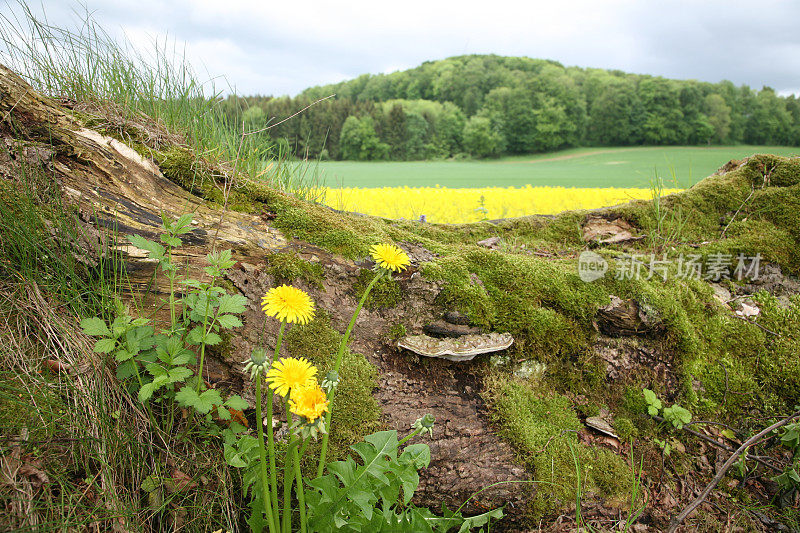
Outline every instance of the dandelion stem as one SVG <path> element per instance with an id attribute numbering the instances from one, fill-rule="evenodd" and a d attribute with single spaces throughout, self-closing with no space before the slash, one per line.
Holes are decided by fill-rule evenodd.
<path id="1" fill-rule="evenodd" d="M 268 389 L 267 407 L 268 427 L 268 435 L 270 479 L 270 492 L 274 507 L 277 515 L 278 510 L 277 481 L 277 471 L 275 457 L 273 418 L 273 391 Z M 280 327 L 276 343 L 276 346 L 272 361 L 274 362 L 277 359 L 280 348 L 285 327 L 285 322 L 281 321 Z"/>
<path id="2" fill-rule="evenodd" d="M 301 533 L 306 533 L 307 529 L 306 522 L 306 515 L 305 502 L 304 489 L 302 475 L 300 468 L 299 455 L 298 456 L 297 446 L 292 448 L 292 452 L 296 482 L 297 483 L 296 492 L 300 514 Z"/>
<path id="3" fill-rule="evenodd" d="M 260 480 L 262 487 L 262 496 L 264 503 L 264 510 L 267 517 L 269 529 L 270 533 L 277 533 L 275 527 L 275 520 L 273 512 L 272 501 L 267 473 L 267 465 L 266 450 L 264 440 L 262 408 L 261 410 L 262 398 L 262 377 L 259 375 L 256 380 L 256 420 L 259 443 L 260 469 Z M 268 396 L 272 396 L 271 391 L 268 390 Z M 271 452 L 270 456 L 274 455 Z"/>
<path id="4" fill-rule="evenodd" d="M 343 358 L 343 354 L 353 328 L 367 297 L 377 281 L 384 276 L 384 270 L 380 269 L 365 290 L 342 338 L 339 345 L 337 352 L 333 371 L 338 373 Z M 329 404 L 325 419 L 325 427 L 327 431 L 323 436 L 317 473 L 317 477 L 321 477 L 324 471 L 328 444 L 335 392 L 335 387 L 328 392 L 328 400 Z"/>
<path id="5" fill-rule="evenodd" d="M 294 438 L 291 430 L 293 419 L 289 406 L 288 395 L 285 399 L 285 409 L 287 422 L 289 430 L 288 439 L 288 444 L 286 454 L 284 458 L 284 475 L 283 498 L 283 506 L 282 529 L 283 533 L 290 533 L 291 523 L 291 498 L 292 472 L 289 451 L 292 446 Z"/>

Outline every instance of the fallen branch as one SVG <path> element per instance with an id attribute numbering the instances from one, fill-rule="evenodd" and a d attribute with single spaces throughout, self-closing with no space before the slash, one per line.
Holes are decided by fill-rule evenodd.
<path id="1" fill-rule="evenodd" d="M 689 423 L 682 428 L 682 430 L 707 442 L 716 447 L 731 452 L 737 451 L 732 447 L 718 441 L 708 436 L 685 427 L 689 425 Z M 747 454 L 746 459 L 755 461 L 776 472 L 781 472 L 782 469 L 770 463 L 759 456 Z M 667 422 L 660 416 L 656 415 L 652 418 L 658 422 Z M 690 424 L 709 423 L 711 422 L 697 421 L 699 422 L 691 422 Z"/>
<path id="2" fill-rule="evenodd" d="M 800 410 L 772 425 L 753 436 L 743 443 L 729 458 L 699 496 L 670 521 L 670 526 L 667 533 L 674 533 L 687 516 L 693 512 L 708 496 L 746 449 L 753 445 L 766 435 L 778 428 L 783 426 L 800 416 Z"/>

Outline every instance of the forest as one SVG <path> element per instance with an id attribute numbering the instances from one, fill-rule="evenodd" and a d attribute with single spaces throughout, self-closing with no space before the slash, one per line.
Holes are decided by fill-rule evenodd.
<path id="1" fill-rule="evenodd" d="M 593 68 L 565 67 L 556 61 L 492 55 L 467 55 L 426 62 L 416 68 L 387 74 L 365 75 L 336 84 L 309 88 L 296 97 L 230 96 L 220 104 L 229 118 L 252 129 L 268 128 L 269 136 L 295 157 L 341 160 L 405 160 L 482 158 L 550 151 L 579 146 L 697 145 L 800 145 L 800 99 L 793 95 L 784 98 L 767 86 L 759 90 L 725 81 L 717 83 L 672 79 Z M 311 106 L 293 120 L 282 121 L 304 107 Z"/>

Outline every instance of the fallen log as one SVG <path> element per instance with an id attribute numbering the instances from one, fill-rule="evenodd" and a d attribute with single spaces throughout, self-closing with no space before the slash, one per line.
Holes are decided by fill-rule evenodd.
<path id="1" fill-rule="evenodd" d="M 353 287 L 361 271 L 372 263 L 342 258 L 285 234 L 270 224 L 271 216 L 226 210 L 223 214 L 219 205 L 204 200 L 166 178 L 157 164 L 119 139 L 86 127 L 81 120 L 54 100 L 41 95 L 8 68 L 0 66 L 0 180 L 16 180 L 22 167 L 39 169 L 55 180 L 65 202 L 75 207 L 83 239 L 77 244 L 90 263 L 113 248 L 123 253 L 130 281 L 128 297 L 150 286 L 150 292 L 143 295 L 145 304 L 156 307 L 168 291 L 163 275 L 151 286 L 155 265 L 121 237 L 132 233 L 156 239 L 162 215 L 172 218 L 191 211 L 194 229 L 186 238 L 178 259 L 190 276 L 201 277 L 206 255 L 214 248 L 231 249 L 238 266 L 228 275 L 229 290 L 237 290 L 251 302 L 243 317 L 243 325 L 224 352 L 209 354 L 203 378 L 213 386 L 242 394 L 253 404 L 251 386 L 241 364 L 266 330 L 268 348 L 275 337 L 278 324 L 266 324 L 258 303 L 266 290 L 278 281 L 266 268 L 270 253 L 291 252 L 321 265 L 323 274 L 319 284 L 299 283 L 330 316 L 332 326 L 342 332 L 358 301 Z M 509 445 L 495 435 L 478 391 L 482 389 L 474 373 L 443 359 L 422 366 L 403 354 L 387 338 L 386 331 L 400 319 L 419 330 L 445 312 L 434 303 L 440 286 L 411 274 L 399 280 L 404 300 L 392 309 L 364 310 L 356 325 L 351 350 L 364 354 L 377 369 L 378 387 L 373 394 L 381 410 L 381 424 L 405 434 L 414 420 L 429 412 L 437 419 L 431 446 L 432 463 L 423 473 L 416 500 L 419 505 L 456 507 L 474 493 L 490 484 L 531 479 Z M 513 516 L 531 494 L 531 484 L 505 483 L 483 492 L 469 503 L 465 512 L 479 512 L 502 505 Z"/>

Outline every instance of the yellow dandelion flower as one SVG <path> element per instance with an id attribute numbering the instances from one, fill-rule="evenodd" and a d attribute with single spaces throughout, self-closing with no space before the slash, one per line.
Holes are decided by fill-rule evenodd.
<path id="1" fill-rule="evenodd" d="M 275 317 L 279 320 L 291 323 L 296 322 L 300 324 L 305 324 L 315 317 L 314 304 L 311 298 L 303 291 L 291 286 L 284 285 L 270 289 L 262 299 L 262 309 L 267 316 Z"/>
<path id="2" fill-rule="evenodd" d="M 314 421 L 328 411 L 328 402 L 326 394 L 316 382 L 310 385 L 292 390 L 290 400 L 290 409 L 292 413 L 304 417 L 309 423 Z"/>
<path id="3" fill-rule="evenodd" d="M 315 382 L 315 377 L 317 373 L 317 368 L 304 358 L 298 358 L 283 358 L 274 364 L 267 374 L 266 379 L 272 389 L 280 396 L 286 396 L 290 391 L 299 388 L 305 387 Z"/>
<path id="4" fill-rule="evenodd" d="M 370 251 L 371 255 L 379 267 L 389 270 L 398 271 L 402 271 L 410 264 L 410 260 L 407 254 L 402 250 L 396 246 L 387 244 L 378 244 L 371 246 Z"/>

